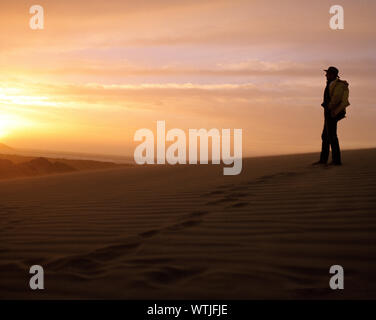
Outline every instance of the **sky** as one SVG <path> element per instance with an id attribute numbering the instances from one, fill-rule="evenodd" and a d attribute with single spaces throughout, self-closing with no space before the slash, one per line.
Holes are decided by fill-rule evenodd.
<path id="1" fill-rule="evenodd" d="M 108 154 L 132 155 L 138 143 L 133 141 L 134 132 L 142 128 L 156 129 L 156 120 L 166 120 L 166 129 L 237 128 L 243 129 L 243 152 L 244 156 L 279 154 L 320 151 L 323 120 L 322 97 L 325 84 L 324 69 L 333 64 L 340 70 L 340 77 L 350 83 L 350 104 L 346 119 L 339 123 L 339 136 L 342 149 L 375 147 L 376 136 L 375 83 L 376 67 L 374 54 L 376 47 L 376 2 L 371 0 L 347 1 L 317 1 L 287 0 L 283 1 L 167 0 L 109 0 L 105 1 L 41 0 L 0 0 L 0 141 L 16 148 Z M 344 30 L 332 30 L 329 26 L 329 8 L 334 4 L 344 6 Z M 29 8 L 36 3 L 44 8 L 45 17 L 44 30 L 31 30 Z"/>

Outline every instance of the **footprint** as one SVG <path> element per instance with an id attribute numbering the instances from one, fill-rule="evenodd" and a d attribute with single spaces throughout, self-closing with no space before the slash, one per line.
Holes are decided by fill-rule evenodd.
<path id="1" fill-rule="evenodd" d="M 230 207 L 238 208 L 247 206 L 250 204 L 247 202 L 239 202 L 234 204 Z"/>
<path id="2" fill-rule="evenodd" d="M 207 205 L 215 205 L 223 203 L 230 202 L 238 200 L 237 198 L 231 197 L 225 197 L 227 198 L 223 198 L 216 200 L 211 201 L 207 203 L 205 204 Z"/>
<path id="3" fill-rule="evenodd" d="M 166 230 L 171 231 L 177 231 L 190 227 L 200 224 L 203 221 L 199 220 L 189 220 L 184 222 L 176 224 L 175 224 L 171 226 L 166 228 Z"/>
<path id="4" fill-rule="evenodd" d="M 216 191 L 209 192 L 208 195 L 215 195 L 222 194 L 226 191 L 222 190 L 214 190 Z"/>
<path id="5" fill-rule="evenodd" d="M 172 266 L 163 266 L 165 267 L 160 267 L 156 270 L 147 272 L 146 277 L 152 282 L 160 284 L 173 283 L 202 273 L 206 270 L 203 268 L 188 268 Z"/>
<path id="6" fill-rule="evenodd" d="M 299 173 L 295 172 L 287 172 L 283 174 L 286 176 L 291 177 L 299 175 Z"/>
<path id="7" fill-rule="evenodd" d="M 209 197 L 219 195 L 223 195 L 221 194 L 225 193 L 225 190 L 215 190 L 213 191 L 207 192 L 200 195 L 200 197 Z"/>
<path id="8" fill-rule="evenodd" d="M 185 216 L 188 218 L 199 217 L 200 217 L 205 215 L 209 213 L 209 211 L 195 211 Z"/>
<path id="9" fill-rule="evenodd" d="M 228 190 L 232 191 L 243 191 L 244 190 L 244 186 L 238 186 L 234 187 L 232 187 L 232 188 Z"/>
<path id="10" fill-rule="evenodd" d="M 87 257 L 89 257 L 93 259 L 101 261 L 102 260 L 111 260 L 119 257 L 128 253 L 133 249 L 134 249 L 140 246 L 142 244 L 139 242 L 129 242 L 131 243 L 118 244 L 109 246 L 94 250 L 94 251 L 87 255 Z"/>
<path id="11" fill-rule="evenodd" d="M 234 198 L 239 198 L 248 196 L 248 194 L 243 192 L 239 192 L 235 193 L 231 193 L 230 196 Z"/>
<path id="12" fill-rule="evenodd" d="M 159 230 L 153 229 L 155 230 L 151 230 L 144 232 L 140 233 L 140 236 L 143 238 L 148 238 L 153 236 L 161 232 L 159 231 L 161 230 Z"/>
<path id="13" fill-rule="evenodd" d="M 154 257 L 152 258 L 140 258 L 130 259 L 126 261 L 129 263 L 140 265 L 152 265 L 165 263 L 166 264 L 170 263 L 174 260 L 170 258 L 158 258 Z"/>

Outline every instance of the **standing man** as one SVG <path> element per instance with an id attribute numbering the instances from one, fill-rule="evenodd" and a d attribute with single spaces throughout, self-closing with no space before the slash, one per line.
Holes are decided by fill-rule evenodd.
<path id="1" fill-rule="evenodd" d="M 314 165 L 323 164 L 327 163 L 329 156 L 330 146 L 332 151 L 332 161 L 329 165 L 342 165 L 341 156 L 339 143 L 337 135 L 337 125 L 338 121 L 344 118 L 346 114 L 346 107 L 350 105 L 348 99 L 349 93 L 348 84 L 346 81 L 340 80 L 338 74 L 339 70 L 332 66 L 325 70 L 327 82 L 324 94 L 324 99 L 322 106 L 324 109 L 324 126 L 322 134 L 322 148 L 319 162 L 314 162 Z"/>

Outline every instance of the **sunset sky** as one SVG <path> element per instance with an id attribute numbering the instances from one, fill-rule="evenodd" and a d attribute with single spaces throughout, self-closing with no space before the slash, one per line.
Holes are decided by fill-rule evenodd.
<path id="1" fill-rule="evenodd" d="M 333 64 L 339 68 L 341 78 L 350 82 L 350 104 L 347 118 L 339 123 L 339 135 L 342 148 L 376 147 L 376 78 L 375 50 L 376 46 L 376 2 L 372 0 L 346 1 L 303 1 L 294 0 L 276 1 L 170 0 L 106 1 L 53 0 L 45 1 L 1 0 L 0 21 L 0 142 L 20 148 L 112 154 L 132 155 L 136 144 L 133 140 L 133 133 L 140 128 L 155 129 L 157 120 L 166 120 L 166 128 L 243 128 L 243 149 L 245 155 L 256 155 L 319 151 L 323 118 L 321 104 L 325 81 L 323 69 Z M 43 5 L 45 12 L 45 30 L 34 31 L 29 28 L 29 7 L 35 4 Z M 329 27 L 329 7 L 334 4 L 343 5 L 345 12 L 345 29 L 333 31 Z"/>

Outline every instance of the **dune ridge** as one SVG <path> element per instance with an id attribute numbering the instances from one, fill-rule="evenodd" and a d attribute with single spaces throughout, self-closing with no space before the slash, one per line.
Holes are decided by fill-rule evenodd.
<path id="1" fill-rule="evenodd" d="M 24 156 L 8 154 L 0 154 L 0 179 L 7 179 L 25 177 L 30 177 L 46 175 L 67 173 L 77 171 L 106 169 L 125 165 L 116 164 L 111 162 L 103 162 L 91 160 L 56 159 L 51 158 L 39 157 Z"/>
<path id="2" fill-rule="evenodd" d="M 0 142 L 0 152 L 8 153 L 9 152 L 14 152 L 14 149 L 9 146 L 5 144 Z"/>

